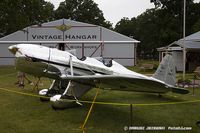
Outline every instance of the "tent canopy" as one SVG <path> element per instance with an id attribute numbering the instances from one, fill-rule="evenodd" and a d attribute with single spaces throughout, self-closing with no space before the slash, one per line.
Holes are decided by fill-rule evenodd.
<path id="1" fill-rule="evenodd" d="M 200 50 L 200 31 L 198 32 L 197 32 L 186 37 L 185 38 L 185 43 L 183 38 L 168 45 L 169 46 L 157 48 L 158 51 L 164 51 L 171 50 L 169 51 L 178 50 L 182 50 L 184 45 L 185 47 L 185 49 L 188 50 Z"/>

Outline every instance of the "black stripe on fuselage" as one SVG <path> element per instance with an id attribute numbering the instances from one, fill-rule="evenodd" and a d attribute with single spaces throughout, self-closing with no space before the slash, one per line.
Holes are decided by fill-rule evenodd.
<path id="1" fill-rule="evenodd" d="M 43 62 L 52 64 L 66 67 L 70 67 L 70 65 L 60 63 L 47 60 L 37 58 L 28 56 L 26 54 L 26 57 L 31 58 L 33 62 Z M 77 69 L 91 72 L 91 70 L 87 69 L 74 66 L 72 67 L 76 69 Z M 105 75 L 107 75 L 109 74 L 101 72 L 94 70 L 92 70 L 93 72 L 98 73 Z"/>

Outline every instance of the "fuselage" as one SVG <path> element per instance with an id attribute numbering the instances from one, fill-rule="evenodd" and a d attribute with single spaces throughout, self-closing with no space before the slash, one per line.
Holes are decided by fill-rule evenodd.
<path id="1" fill-rule="evenodd" d="M 14 45 L 9 47 L 9 50 L 15 55 L 16 59 L 15 63 L 17 70 L 33 75 L 37 77 L 45 77 L 50 78 L 61 81 L 71 80 L 71 77 L 75 78 L 79 77 L 78 83 L 82 84 L 86 84 L 84 80 L 80 80 L 86 76 L 91 78 L 100 76 L 105 79 L 110 75 L 116 78 L 110 78 L 110 81 L 104 80 L 101 88 L 113 88 L 117 90 L 132 91 L 146 92 L 159 93 L 165 93 L 169 91 L 173 86 L 164 82 L 166 80 L 160 80 L 159 78 L 151 77 L 146 76 L 135 72 L 130 70 L 113 60 L 110 65 L 106 65 L 103 61 L 103 59 L 100 60 L 96 58 L 86 57 L 83 59 L 79 59 L 67 51 L 62 51 L 55 48 L 50 48 L 45 46 L 29 44 L 20 44 Z M 95 82 L 87 80 L 87 85 L 93 86 L 96 85 Z M 160 75 L 165 76 L 166 75 Z M 164 73 L 167 74 L 169 73 Z"/>
<path id="2" fill-rule="evenodd" d="M 29 44 L 17 44 L 19 45 L 14 45 L 9 47 L 9 50 L 15 55 L 16 59 L 15 65 L 18 70 L 37 76 L 46 76 L 52 78 L 52 75 L 58 75 L 59 71 L 63 72 L 67 74 L 70 74 L 70 57 L 73 63 L 74 75 L 95 74 L 117 75 L 119 74 L 132 75 L 144 78 L 148 78 L 147 77 L 138 73 L 129 70 L 120 64 L 112 60 L 112 64 L 111 66 L 107 66 L 101 61 L 95 58 L 92 58 L 88 57 L 84 60 L 81 60 L 77 58 L 77 57 L 66 51 L 61 51 L 55 48 L 50 48 L 45 46 Z"/>
<path id="3" fill-rule="evenodd" d="M 67 51 L 62 51 L 55 48 L 50 48 L 45 46 L 30 44 L 20 44 L 14 45 L 9 47 L 9 50 L 15 55 L 16 59 L 15 63 L 17 70 L 33 75 L 37 77 L 45 77 L 53 79 L 62 81 L 70 78 L 70 76 L 92 76 L 105 75 L 105 77 L 109 75 L 117 77 L 125 77 L 128 81 L 123 80 L 123 83 L 120 83 L 120 80 L 112 80 L 112 82 L 109 81 L 102 84 L 102 88 L 113 88 L 117 90 L 134 91 L 153 92 L 165 93 L 169 91 L 168 86 L 170 87 L 172 86 L 167 84 L 163 81 L 153 77 L 149 77 L 135 72 L 130 70 L 113 60 L 111 65 L 106 65 L 103 61 L 96 58 L 87 57 L 84 59 L 79 59 Z"/>
<path id="4" fill-rule="evenodd" d="M 66 51 L 62 51 L 55 48 L 50 48 L 45 46 L 29 44 L 17 44 L 19 45 L 14 45 L 9 47 L 9 50 L 15 55 L 16 59 L 15 64 L 17 69 L 20 71 L 33 75 L 37 77 L 44 77 L 61 80 L 67 77 L 72 75 L 72 70 L 70 69 L 71 65 L 69 64 L 72 64 L 73 71 L 73 75 L 75 76 L 104 75 L 110 75 L 130 77 L 130 78 L 134 77 L 134 79 L 139 80 L 133 84 L 127 84 L 128 87 L 127 90 L 134 88 L 136 92 L 137 91 L 141 88 L 149 90 L 150 87 L 154 92 L 155 88 L 152 84 L 149 88 L 149 85 L 145 83 L 150 81 L 150 82 L 154 81 L 156 83 L 160 83 L 158 84 L 162 86 L 161 87 L 165 88 L 166 84 L 162 81 L 155 79 L 156 78 L 146 76 L 129 70 L 125 67 L 113 60 L 112 61 L 112 65 L 108 66 L 103 63 L 103 61 L 101 61 L 95 58 L 87 57 L 86 59 L 82 60 L 78 59 L 77 57 Z M 105 88 L 109 88 L 113 86 L 113 83 L 109 82 L 103 87 Z M 115 81 L 117 86 L 115 86 L 115 88 L 119 88 L 118 81 Z M 157 84 L 154 85 L 158 86 Z"/>

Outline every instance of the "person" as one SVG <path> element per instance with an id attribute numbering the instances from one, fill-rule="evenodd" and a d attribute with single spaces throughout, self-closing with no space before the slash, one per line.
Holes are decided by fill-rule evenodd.
<path id="1" fill-rule="evenodd" d="M 112 62 L 113 59 L 111 57 L 111 59 L 107 65 L 109 67 L 111 67 L 113 65 Z"/>
<path id="2" fill-rule="evenodd" d="M 33 82 L 28 79 L 25 74 L 25 73 L 19 71 L 17 75 L 18 81 L 17 82 L 18 86 L 24 88 L 25 84 L 25 78 L 27 80 L 29 84 L 33 85 Z"/>
<path id="3" fill-rule="evenodd" d="M 17 75 L 18 81 L 18 86 L 23 88 L 24 86 L 25 73 L 19 71 Z"/>

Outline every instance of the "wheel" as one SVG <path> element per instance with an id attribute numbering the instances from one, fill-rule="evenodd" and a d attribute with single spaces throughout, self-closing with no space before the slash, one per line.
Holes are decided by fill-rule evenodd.
<path id="1" fill-rule="evenodd" d="M 200 121 L 197 121 L 196 124 L 199 128 L 200 126 Z"/>

